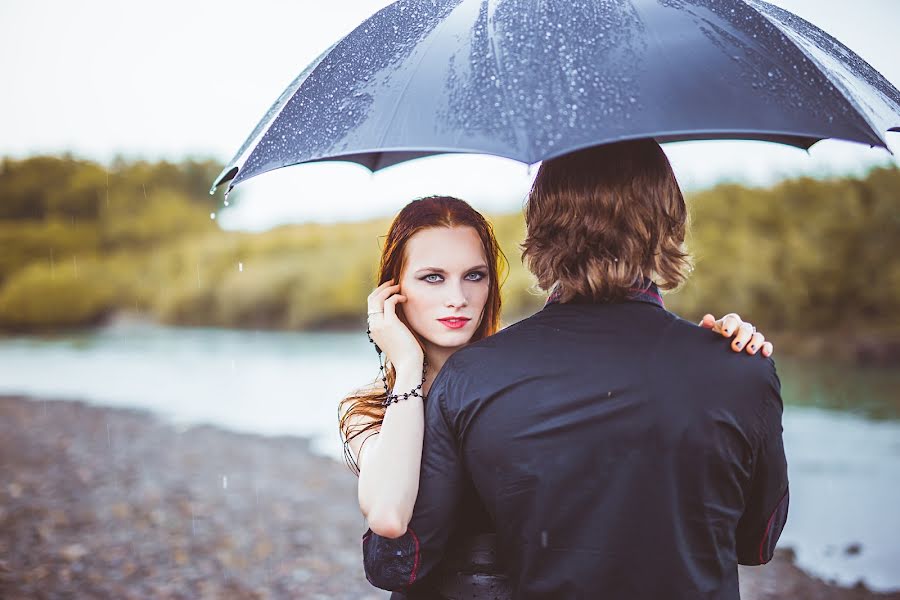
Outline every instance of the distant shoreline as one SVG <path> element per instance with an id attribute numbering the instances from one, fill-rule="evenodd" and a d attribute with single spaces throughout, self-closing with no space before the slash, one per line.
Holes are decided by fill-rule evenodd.
<path id="1" fill-rule="evenodd" d="M 808 333 L 768 331 L 763 323 L 758 327 L 776 346 L 776 355 L 808 360 L 825 359 L 862 367 L 891 367 L 900 366 L 900 331 L 838 331 L 823 333 Z M 361 319 L 331 319 L 300 329 L 290 329 L 275 327 L 196 326 L 161 322 L 148 318 L 146 314 L 125 311 L 121 311 L 92 326 L 83 326 L 67 328 L 17 329 L 0 329 L 0 337 L 25 336 L 62 336 L 77 333 L 90 333 L 105 328 L 136 325 L 162 326 L 188 330 L 196 327 L 240 331 L 253 331 L 307 333 L 342 333 L 365 330 L 365 321 Z M 503 326 L 508 326 L 533 314 L 527 313 L 503 321 Z M 747 319 L 752 321 L 752 316 L 744 315 Z"/>
<path id="2" fill-rule="evenodd" d="M 386 594 L 369 586 L 362 571 L 358 542 L 365 527 L 355 502 L 355 479 L 341 463 L 313 454 L 306 439 L 286 436 L 274 437 L 236 433 L 206 426 L 182 429 L 141 411 L 100 407 L 78 402 L 0 396 L 0 516 L 0 596 L 13 598 L 76 593 L 83 596 L 128 598 L 191 597 L 290 598 L 318 594 L 327 598 L 386 599 Z M 776 598 L 841 600 L 900 599 L 900 591 L 882 595 L 862 587 L 840 588 L 810 576 L 794 566 L 791 550 L 779 550 L 774 561 L 765 567 L 741 568 L 742 599 L 765 600 Z"/>

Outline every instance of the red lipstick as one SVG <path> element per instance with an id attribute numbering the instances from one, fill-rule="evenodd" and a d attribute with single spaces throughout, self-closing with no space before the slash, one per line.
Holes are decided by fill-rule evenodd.
<path id="1" fill-rule="evenodd" d="M 447 317 L 445 318 L 438 319 L 440 322 L 449 328 L 456 329 L 464 327 L 470 320 L 469 318 L 461 317 Z"/>

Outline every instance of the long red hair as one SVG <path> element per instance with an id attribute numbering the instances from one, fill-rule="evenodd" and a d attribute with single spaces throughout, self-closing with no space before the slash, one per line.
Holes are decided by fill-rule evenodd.
<path id="1" fill-rule="evenodd" d="M 470 341 L 474 342 L 495 333 L 500 328 L 501 296 L 501 278 L 505 276 L 508 264 L 497 242 L 490 224 L 482 215 L 463 200 L 445 196 L 431 196 L 412 201 L 399 212 L 390 226 L 382 252 L 376 285 L 392 280 L 399 281 L 406 259 L 406 245 L 410 238 L 421 230 L 438 227 L 472 227 L 477 233 L 482 243 L 489 272 L 489 291 L 480 322 Z M 358 436 L 375 433 L 382 425 L 385 409 L 383 405 L 387 392 L 377 388 L 372 391 L 354 393 L 342 400 L 339 406 L 339 429 L 344 442 L 344 459 L 355 473 L 360 472 L 349 448 L 349 442 Z M 395 374 L 393 367 L 388 363 L 385 370 L 388 387 L 393 389 Z"/>

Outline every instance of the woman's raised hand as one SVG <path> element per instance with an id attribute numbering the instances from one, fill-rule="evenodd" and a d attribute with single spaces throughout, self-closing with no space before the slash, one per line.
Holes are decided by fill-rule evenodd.
<path id="1" fill-rule="evenodd" d="M 757 330 L 751 323 L 742 321 L 741 317 L 735 313 L 730 313 L 717 320 L 712 314 L 705 314 L 699 325 L 704 328 L 711 329 L 727 338 L 734 336 L 731 346 L 736 353 L 744 350 L 751 355 L 761 351 L 764 357 L 770 357 L 774 350 L 772 343 L 765 340 L 765 336 Z"/>
<path id="2" fill-rule="evenodd" d="M 386 355 L 387 359 L 394 365 L 395 369 L 421 369 L 424 357 L 421 346 L 406 324 L 401 321 L 396 312 L 397 305 L 406 301 L 406 297 L 399 293 L 401 287 L 391 279 L 376 287 L 368 297 L 368 321 L 371 337 Z"/>

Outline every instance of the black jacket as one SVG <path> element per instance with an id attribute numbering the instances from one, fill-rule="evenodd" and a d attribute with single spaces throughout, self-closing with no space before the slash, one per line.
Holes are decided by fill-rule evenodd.
<path id="1" fill-rule="evenodd" d="M 474 489 L 496 525 L 499 552 L 515 588 L 515 599 L 739 598 L 737 563 L 755 565 L 769 561 L 787 517 L 788 488 L 782 439 L 780 386 L 772 359 L 731 352 L 723 338 L 666 312 L 653 292 L 642 299 L 610 304 L 586 303 L 550 304 L 533 316 L 452 355 L 436 379 L 426 402 L 426 422 L 419 495 L 407 534 L 395 540 L 367 532 L 362 542 L 367 579 L 380 588 L 414 592 L 425 587 L 460 520 L 464 489 Z"/>

